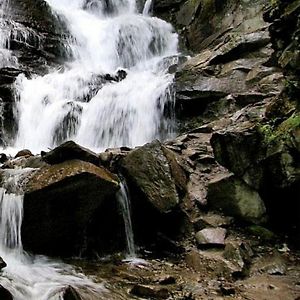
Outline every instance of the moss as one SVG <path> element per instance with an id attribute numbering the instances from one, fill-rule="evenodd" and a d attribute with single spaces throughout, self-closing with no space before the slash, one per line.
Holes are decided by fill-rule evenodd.
<path id="1" fill-rule="evenodd" d="M 295 112 L 292 116 L 287 119 L 277 126 L 275 126 L 270 123 L 258 126 L 258 131 L 263 137 L 263 141 L 265 145 L 266 146 L 270 146 L 269 145 L 287 141 L 290 139 L 292 131 L 297 128 L 300 128 L 300 114 Z"/>

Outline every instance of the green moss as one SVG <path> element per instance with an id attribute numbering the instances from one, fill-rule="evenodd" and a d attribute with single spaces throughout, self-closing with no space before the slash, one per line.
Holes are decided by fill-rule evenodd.
<path id="1" fill-rule="evenodd" d="M 266 146 L 277 143 L 284 142 L 290 139 L 291 133 L 295 128 L 299 128 L 300 126 L 300 115 L 299 113 L 295 113 L 290 117 L 286 120 L 282 122 L 279 126 L 275 126 L 271 124 L 266 124 L 258 126 L 258 130 L 259 132 L 263 137 L 264 143 Z"/>

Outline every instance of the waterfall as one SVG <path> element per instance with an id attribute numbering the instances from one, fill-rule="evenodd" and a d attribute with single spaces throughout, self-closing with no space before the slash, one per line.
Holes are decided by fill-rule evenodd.
<path id="1" fill-rule="evenodd" d="M 132 225 L 131 212 L 131 207 L 129 191 L 126 182 L 123 180 L 120 185 L 120 189 L 117 194 L 117 199 L 121 207 L 124 222 L 126 238 L 128 255 L 128 258 L 135 258 L 136 256 L 136 251 L 135 247 L 133 229 Z"/>
<path id="2" fill-rule="evenodd" d="M 21 75 L 16 84 L 16 91 L 20 100 L 17 104 L 19 130 L 14 144 L 15 148 L 27 148 L 35 152 L 56 146 L 66 140 L 73 139 L 78 143 L 95 151 L 99 151 L 111 147 L 127 146 L 132 147 L 143 144 L 157 138 L 162 140 L 174 133 L 174 120 L 166 112 L 168 107 L 173 106 L 174 96 L 171 90 L 173 75 L 168 73 L 168 67 L 174 62 L 170 58 L 177 54 L 177 46 L 178 38 L 171 25 L 160 19 L 136 13 L 135 0 L 110 0 L 106 1 L 82 0 L 46 0 L 55 13 L 63 16 L 71 36 L 67 46 L 72 52 L 73 60 L 65 63 L 64 68 L 57 70 L 52 70 L 49 74 L 28 79 Z M 123 73 L 123 78 L 117 78 L 118 71 Z M 147 7 L 151 3 L 147 1 Z"/>
<path id="3" fill-rule="evenodd" d="M 21 228 L 23 213 L 23 197 L 19 183 L 20 179 L 33 170 L 29 169 L 4 171 L 3 177 L 5 177 L 4 186 L 0 188 L 0 256 L 8 264 L 3 270 L 0 279 L 0 284 L 11 292 L 15 300 L 61 300 L 62 288 L 71 286 L 78 290 L 79 293 L 84 293 L 85 299 L 98 299 L 97 295 L 102 295 L 106 292 L 101 284 L 96 284 L 82 274 L 75 271 L 75 269 L 69 265 L 49 259 L 43 256 L 30 256 L 23 250 L 21 238 Z"/>
<path id="4" fill-rule="evenodd" d="M 150 12 L 152 7 L 153 1 L 151 0 L 146 0 L 143 11 L 143 15 L 149 15 Z"/>

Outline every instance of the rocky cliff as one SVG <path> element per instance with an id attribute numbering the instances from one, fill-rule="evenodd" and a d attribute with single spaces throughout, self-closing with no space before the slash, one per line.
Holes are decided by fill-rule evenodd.
<path id="1" fill-rule="evenodd" d="M 82 255 L 96 260 L 96 266 L 86 266 L 90 272 L 108 280 L 111 288 L 121 292 L 125 299 L 147 298 L 156 299 L 218 299 L 225 296 L 233 299 L 275 299 L 299 299 L 299 258 L 298 251 L 300 240 L 300 171 L 299 58 L 300 4 L 298 0 L 283 1 L 207 0 L 155 0 L 152 6 L 153 14 L 171 22 L 180 35 L 181 60 L 169 70 L 175 72 L 176 112 L 178 123 L 178 137 L 167 141 L 152 141 L 133 150 L 125 147 L 94 153 L 72 142 L 68 142 L 40 156 L 32 156 L 28 150 L 12 158 L 1 154 L 1 179 L 9 170 L 29 167 L 36 169 L 21 183 L 24 194 L 24 218 L 22 236 L 26 250 L 44 254 L 61 256 Z M 49 67 L 72 58 L 62 42 L 68 35 L 63 20 L 49 12 L 49 8 L 43 0 L 11 1 L 15 8 L 14 15 L 2 17 L 2 26 L 24 28 L 32 34 L 24 38 L 10 37 L 10 50 L 17 54 L 18 66 L 0 67 L 0 103 L 2 107 L 0 141 L 4 145 L 7 137 L 16 131 L 13 111 L 15 98 L 12 92 L 17 76 L 41 74 Z M 130 191 L 134 231 L 140 254 L 151 261 L 151 266 L 124 267 L 116 255 L 112 260 L 115 266 L 109 267 L 97 260 L 101 255 L 115 253 L 125 248 L 124 225 L 116 198 L 121 178 L 126 180 Z"/>

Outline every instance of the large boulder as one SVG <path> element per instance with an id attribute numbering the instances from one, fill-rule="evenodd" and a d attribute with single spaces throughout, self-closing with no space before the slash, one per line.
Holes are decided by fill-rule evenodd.
<path id="1" fill-rule="evenodd" d="M 256 223 L 260 223 L 265 221 L 265 217 L 266 209 L 264 203 L 258 193 L 243 182 L 231 175 L 221 178 L 217 178 L 209 184 L 208 189 L 208 201 L 209 205 L 215 209 L 220 210 L 229 215 L 236 217 L 241 220 Z"/>
<path id="2" fill-rule="evenodd" d="M 84 245 L 85 237 L 85 232 L 95 213 L 105 201 L 112 201 L 119 186 L 117 177 L 105 169 L 83 161 L 75 160 L 72 160 L 51 166 L 46 166 L 38 170 L 28 179 L 25 187 L 24 206 L 24 217 L 22 225 L 22 238 L 25 249 L 38 253 L 42 253 L 52 255 L 65 255 L 78 254 L 81 249 Z"/>
<path id="3" fill-rule="evenodd" d="M 180 202 L 186 191 L 186 177 L 184 172 L 178 163 L 176 154 L 162 145 L 158 140 L 131 151 L 120 161 L 122 173 L 125 177 L 129 187 L 132 201 L 132 209 L 133 225 L 137 240 L 142 242 L 151 243 L 155 240 L 156 245 L 163 248 L 163 244 L 169 244 L 169 242 L 158 244 L 157 240 L 163 236 L 164 241 L 169 241 L 169 237 L 175 238 L 185 229 L 185 216 L 180 207 Z M 157 236 L 160 231 L 164 235 Z"/>
<path id="4" fill-rule="evenodd" d="M 163 146 L 159 141 L 155 141 L 142 147 L 129 152 L 122 162 L 122 168 L 126 177 L 132 185 L 137 190 L 144 195 L 144 199 L 149 203 L 157 210 L 161 213 L 168 213 L 178 206 L 180 199 L 178 192 L 178 188 L 184 189 L 185 181 L 185 175 L 182 169 L 176 162 L 175 154 L 174 154 Z"/>

